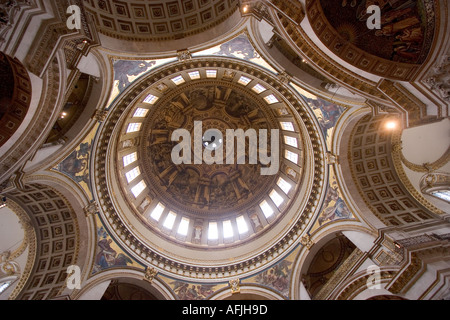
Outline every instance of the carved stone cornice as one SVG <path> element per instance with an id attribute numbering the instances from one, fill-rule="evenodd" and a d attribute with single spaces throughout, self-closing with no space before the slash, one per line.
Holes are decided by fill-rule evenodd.
<path id="1" fill-rule="evenodd" d="M 310 235 L 307 234 L 301 238 L 300 243 L 304 246 L 309 250 L 311 249 L 311 248 L 314 244 L 314 243 L 311 239 Z"/>
<path id="2" fill-rule="evenodd" d="M 92 201 L 83 209 L 86 216 L 87 217 L 93 216 L 94 215 L 98 212 L 99 208 L 97 202 L 93 201 Z"/>
<path id="3" fill-rule="evenodd" d="M 279 12 L 296 24 L 299 25 L 306 16 L 304 9 L 299 1 L 281 0 L 268 0 L 267 3 L 273 7 Z"/>
<path id="4" fill-rule="evenodd" d="M 0 22 L 0 43 L 5 42 L 5 37 L 8 32 L 16 23 L 16 18 L 19 11 L 25 7 L 29 7 L 33 6 L 32 1 L 30 0 L 11 0 L 13 1 L 2 2 L 0 5 L 0 9 L 2 13 L 2 18 Z"/>
<path id="5" fill-rule="evenodd" d="M 439 97 L 448 103 L 450 103 L 450 85 L 448 79 L 448 75 L 450 72 L 450 51 L 448 51 L 440 61 L 437 61 L 436 65 L 431 68 L 427 76 L 423 82 L 429 86 L 431 90 L 435 92 Z"/>

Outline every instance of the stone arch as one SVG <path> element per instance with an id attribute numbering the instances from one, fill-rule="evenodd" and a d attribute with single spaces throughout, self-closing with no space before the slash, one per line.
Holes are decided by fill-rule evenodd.
<path id="1" fill-rule="evenodd" d="M 347 270 L 358 261 L 362 257 L 364 253 L 369 251 L 374 244 L 375 236 L 366 228 L 352 224 L 341 225 L 337 228 L 330 226 L 330 228 L 324 230 L 312 236 L 309 243 L 299 253 L 296 259 L 292 270 L 291 287 L 291 291 L 292 299 L 296 300 L 313 299 L 315 298 L 322 299 L 327 296 L 326 290 L 318 294 L 321 289 L 311 290 L 311 286 L 306 282 L 316 281 L 322 279 L 328 281 L 336 270 Z M 341 281 L 345 278 L 340 279 L 335 279 L 332 281 Z M 320 255 L 324 257 L 321 265 Z M 310 279 L 306 278 L 309 273 Z"/>
<path id="2" fill-rule="evenodd" d="M 23 286 L 13 293 L 15 297 L 25 300 L 32 299 L 37 300 L 52 299 L 60 295 L 65 288 L 65 282 L 67 275 L 67 267 L 77 263 L 80 247 L 80 232 L 77 216 L 71 204 L 57 189 L 39 182 L 33 181 L 22 185 L 18 188 L 5 192 L 6 197 L 11 199 L 22 207 L 30 218 L 30 223 L 36 233 L 37 258 L 33 267 L 32 275 Z"/>
<path id="3" fill-rule="evenodd" d="M 209 298 L 209 300 L 283 300 L 287 299 L 279 293 L 272 289 L 265 287 L 257 285 L 245 284 L 241 284 L 239 288 L 239 292 L 235 293 L 231 292 L 230 288 L 225 288 L 216 292 L 216 293 Z"/>
<path id="4" fill-rule="evenodd" d="M 33 175 L 24 178 L 24 183 L 29 184 L 39 184 L 56 191 L 60 196 L 69 206 L 72 210 L 73 219 L 76 224 L 79 241 L 79 245 L 77 249 L 77 256 L 76 265 L 81 268 L 82 275 L 87 273 L 92 259 L 89 255 L 95 247 L 95 227 L 94 216 L 97 209 L 95 204 L 80 186 L 67 176 L 58 172 L 52 171 L 46 171 L 45 173 L 37 172 Z M 68 289 L 60 292 L 60 295 L 64 295 Z"/>
<path id="5" fill-rule="evenodd" d="M 33 74 L 29 73 L 32 86 L 32 93 L 30 107 L 26 117 L 12 137 L 0 149 L 1 156 L 0 161 L 1 170 L 0 181 L 4 181 L 10 177 L 19 167 L 25 163 L 40 146 L 46 137 L 46 133 L 50 130 L 51 123 L 57 118 L 59 107 L 62 102 L 64 95 L 64 89 L 66 85 L 66 73 L 63 67 L 61 54 L 59 53 L 50 61 L 47 69 L 42 79 Z"/>
<path id="6" fill-rule="evenodd" d="M 335 139 L 340 142 L 335 144 L 335 150 L 333 150 L 339 158 L 339 165 L 335 167 L 336 169 L 336 173 L 340 179 L 342 190 L 345 194 L 350 206 L 357 212 L 364 213 L 361 217 L 365 223 L 376 228 L 381 228 L 387 225 L 371 211 L 367 204 L 359 193 L 357 183 L 343 172 L 351 172 L 350 163 L 351 155 L 349 150 L 352 147 L 351 142 L 351 137 L 354 129 L 361 118 L 369 114 L 369 108 L 365 109 L 353 111 L 342 123 L 341 129 L 336 131 L 337 133 Z"/>
<path id="7" fill-rule="evenodd" d="M 30 78 L 25 68 L 17 58 L 13 58 L 2 52 L 0 52 L 0 60 L 1 78 L 2 86 L 0 90 L 0 147 L 4 145 L 8 139 L 12 137 L 26 117 L 31 101 L 32 87 Z"/>
<path id="8" fill-rule="evenodd" d="M 103 7 L 99 8 L 89 5 L 85 7 L 87 13 L 92 16 L 99 31 L 99 38 L 102 46 L 114 51 L 121 52 L 125 48 L 130 52 L 138 54 L 143 53 L 158 52 L 179 51 L 211 41 L 220 36 L 226 34 L 232 29 L 241 24 L 243 20 L 238 5 L 238 0 L 216 2 L 205 6 L 196 1 L 185 3 L 181 1 L 175 1 L 169 4 L 164 3 L 164 1 L 147 3 L 138 2 L 126 4 L 113 1 L 103 2 Z M 187 9 L 188 4 L 194 6 Z M 170 11 L 170 16 L 165 13 Z M 120 14 L 114 14 L 120 10 Z M 136 19 L 136 15 L 141 18 Z"/>
<path id="9" fill-rule="evenodd" d="M 330 297 L 330 299 L 337 300 L 365 300 L 371 297 L 382 295 L 392 295 L 392 293 L 383 287 L 389 283 L 394 275 L 397 271 L 397 269 L 390 267 L 380 267 L 376 270 L 377 274 L 377 285 L 372 287 L 373 283 L 370 274 L 365 270 L 360 271 L 351 276 L 338 286 Z"/>
<path id="10" fill-rule="evenodd" d="M 366 115 L 359 120 L 354 127 L 350 138 L 348 155 L 353 179 L 361 196 L 374 215 L 386 224 L 395 226 L 412 224 L 423 221 L 435 219 L 439 210 L 419 197 L 417 192 L 408 185 L 404 183 L 405 179 L 401 178 L 397 167 L 399 160 L 395 156 L 395 152 L 398 147 L 393 138 L 400 129 L 400 124 L 396 115 L 387 114 L 378 116 Z M 386 123 L 391 120 L 398 121 L 397 129 L 390 130 L 385 127 Z"/>
<path id="11" fill-rule="evenodd" d="M 133 287 L 137 287 L 141 288 L 147 292 L 157 300 L 175 300 L 176 296 L 166 283 L 156 276 L 151 282 L 144 280 L 145 274 L 142 270 L 118 269 L 114 269 L 103 272 L 85 281 L 82 285 L 80 291 L 75 291 L 71 294 L 71 298 L 75 300 L 100 300 L 111 285 L 116 286 L 121 283 L 123 284 L 127 284 Z"/>
<path id="12" fill-rule="evenodd" d="M 106 114 L 103 110 L 108 94 L 110 84 L 111 76 L 108 72 L 103 58 L 93 49 L 87 58 L 86 56 L 82 66 L 79 66 L 79 70 L 73 72 L 77 74 L 71 83 L 67 85 L 71 87 L 67 92 L 64 99 L 64 103 L 57 118 L 53 121 L 53 127 L 61 125 L 62 127 L 58 130 L 53 130 L 48 133 L 46 139 L 27 164 L 24 170 L 27 172 L 32 172 L 41 169 L 47 169 L 50 162 L 52 164 L 58 161 L 62 161 L 61 156 L 67 156 L 67 152 L 72 151 L 77 145 L 95 126 L 99 121 L 103 121 Z M 71 118 L 65 123 L 65 119 L 61 119 L 63 112 L 69 113 L 65 115 Z M 97 77 L 96 69 L 100 70 Z M 72 117 L 71 112 L 77 113 Z M 77 89 L 78 84 L 81 88 Z"/>

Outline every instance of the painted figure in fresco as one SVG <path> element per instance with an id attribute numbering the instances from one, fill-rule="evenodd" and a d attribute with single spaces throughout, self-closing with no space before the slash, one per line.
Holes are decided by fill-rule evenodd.
<path id="1" fill-rule="evenodd" d="M 405 45 L 401 45 L 394 48 L 394 61 L 396 56 L 402 58 L 409 60 L 416 60 L 419 56 L 421 47 L 420 46 L 416 46 L 412 44 L 403 44 Z"/>
<path id="2" fill-rule="evenodd" d="M 90 147 L 91 147 L 90 143 L 86 142 L 81 144 L 79 149 L 72 152 L 59 166 L 59 170 L 67 174 L 71 177 L 78 182 L 85 182 L 89 187 L 89 165 Z"/>
<path id="3" fill-rule="evenodd" d="M 119 80 L 118 88 L 120 93 L 127 88 L 130 83 L 128 77 L 129 76 L 137 76 L 145 72 L 152 66 L 156 64 L 156 61 L 151 61 L 149 62 L 145 61 L 123 60 L 118 60 L 114 62 L 114 80 Z"/>
<path id="4" fill-rule="evenodd" d="M 256 278 L 256 282 L 271 287 L 285 295 L 289 292 L 289 287 L 290 271 L 292 262 L 284 260 L 268 270 L 260 274 Z"/>
<path id="5" fill-rule="evenodd" d="M 95 260 L 95 264 L 97 271 L 105 269 L 111 267 L 121 267 L 129 265 L 127 264 L 132 264 L 132 260 L 128 257 L 122 253 L 117 254 L 115 250 L 111 248 L 110 244 L 112 243 L 112 239 L 106 239 L 106 238 L 99 241 L 98 244 L 99 251 L 96 256 Z"/>
<path id="6" fill-rule="evenodd" d="M 234 117 L 238 118 L 242 116 L 247 115 L 251 110 L 249 105 L 246 100 L 242 95 L 236 94 L 233 93 L 228 100 L 225 109 L 228 114 Z"/>
<path id="7" fill-rule="evenodd" d="M 319 98 L 315 99 L 309 98 L 302 96 L 308 103 L 310 107 L 314 110 L 318 109 L 322 112 L 322 117 L 318 119 L 319 123 L 322 128 L 325 138 L 328 137 L 328 130 L 334 127 L 339 119 L 340 115 L 342 114 L 344 110 L 342 107 Z"/>
<path id="8" fill-rule="evenodd" d="M 367 11 L 368 7 L 374 5 L 378 6 L 381 10 L 381 29 L 375 31 L 374 36 L 384 38 L 383 43 L 393 49 L 390 53 L 387 47 L 379 51 L 387 59 L 404 62 L 417 63 L 421 58 L 424 42 L 423 27 L 421 26 L 422 18 L 418 6 L 417 1 L 411 0 L 342 0 L 342 7 L 347 7 L 350 3 L 350 7 L 355 7 L 357 19 L 362 22 L 366 20 L 370 15 Z"/>
<path id="9" fill-rule="evenodd" d="M 102 270 L 103 269 L 107 268 L 114 263 L 115 257 L 117 253 L 113 248 L 111 248 L 112 239 L 108 239 L 104 238 L 104 239 L 98 241 L 98 245 L 99 251 L 96 256 L 95 260 L 95 264 L 99 266 Z"/>
<path id="10" fill-rule="evenodd" d="M 243 55 L 243 59 L 248 61 L 255 58 L 259 58 L 259 56 L 251 44 L 245 36 L 239 36 L 220 46 L 220 51 L 215 54 L 233 57 L 236 55 Z"/>
<path id="11" fill-rule="evenodd" d="M 419 24 L 420 24 L 420 20 L 416 17 L 412 16 L 397 22 L 396 22 L 383 26 L 381 30 L 377 30 L 374 35 L 381 36 L 393 36 L 397 34 L 399 32 L 407 28 L 415 26 Z"/>
<path id="12" fill-rule="evenodd" d="M 178 281 L 172 282 L 174 292 L 176 293 L 180 300 L 200 300 L 204 299 L 210 295 L 214 293 L 214 285 L 190 285 L 189 283 Z"/>
<path id="13" fill-rule="evenodd" d="M 418 28 L 404 30 L 401 34 L 396 36 L 396 40 L 397 39 L 401 41 L 406 42 L 423 43 L 424 37 L 421 27 L 416 27 Z"/>
<path id="14" fill-rule="evenodd" d="M 324 210 L 321 215 L 319 219 L 319 224 L 321 225 L 328 220 L 332 221 L 338 219 L 349 218 L 351 217 L 351 213 L 347 207 L 342 199 L 340 198 L 337 186 L 330 188 L 324 201 Z"/>
<path id="15" fill-rule="evenodd" d="M 199 111 L 203 111 L 208 109 L 212 107 L 212 103 L 211 99 L 208 98 L 208 93 L 207 89 L 196 89 L 191 92 L 189 96 L 189 106 Z"/>

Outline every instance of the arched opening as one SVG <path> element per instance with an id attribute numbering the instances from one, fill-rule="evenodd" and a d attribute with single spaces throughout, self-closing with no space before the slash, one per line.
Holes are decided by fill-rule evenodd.
<path id="1" fill-rule="evenodd" d="M 0 131 L 0 147 L 15 133 L 25 118 L 31 101 L 31 82 L 27 72 L 19 60 L 12 58 L 1 52 L 0 53 Z"/>
<path id="2" fill-rule="evenodd" d="M 341 267 L 354 251 L 356 247 L 348 238 L 343 235 L 337 235 L 337 236 L 325 243 L 314 255 L 308 268 L 306 273 L 303 277 L 302 281 L 308 293 L 312 299 L 324 299 L 327 295 L 327 283 L 329 283 L 332 278 L 338 276 Z"/>
<path id="3" fill-rule="evenodd" d="M 149 288 L 148 289 L 146 284 L 143 280 L 139 281 L 135 279 L 130 279 L 121 278 L 117 279 L 114 279 L 109 285 L 102 297 L 101 300 L 160 300 L 164 298 L 156 291 Z"/>
<path id="4" fill-rule="evenodd" d="M 45 143 L 56 143 L 62 140 L 66 140 L 65 135 L 73 126 L 84 112 L 92 92 L 94 77 L 87 74 L 82 73 L 78 80 L 74 86 L 72 92 L 71 92 L 49 134 Z"/>

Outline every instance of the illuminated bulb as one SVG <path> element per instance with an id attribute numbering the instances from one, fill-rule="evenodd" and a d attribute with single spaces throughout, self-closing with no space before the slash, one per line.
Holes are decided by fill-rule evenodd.
<path id="1" fill-rule="evenodd" d="M 385 129 L 391 130 L 395 129 L 397 126 L 397 122 L 395 121 L 388 121 L 385 126 L 387 128 Z"/>
<path id="2" fill-rule="evenodd" d="M 248 11 L 248 7 L 246 4 L 243 8 L 243 12 L 246 13 Z"/>

